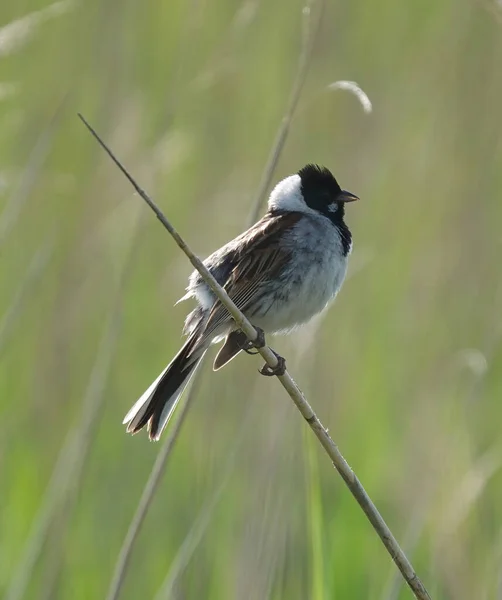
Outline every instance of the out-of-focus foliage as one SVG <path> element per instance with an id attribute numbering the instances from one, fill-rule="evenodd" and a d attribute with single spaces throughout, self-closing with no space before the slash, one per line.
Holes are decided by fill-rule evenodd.
<path id="1" fill-rule="evenodd" d="M 186 305 L 175 306 L 191 269 L 167 235 L 78 121 L 76 111 L 82 111 L 107 139 L 199 254 L 205 255 L 242 230 L 294 79 L 302 38 L 302 2 L 278 0 L 128 0 L 45 3 L 39 0 L 0 3 L 0 556 L 0 595 L 11 587 L 60 452 L 90 398 L 98 407 L 81 470 L 64 504 L 57 509 L 25 595 L 28 599 L 104 598 L 124 535 L 160 445 L 125 435 L 120 418 L 177 350 Z M 435 599 L 495 599 L 502 585 L 502 348 L 502 236 L 502 12 L 497 2 L 468 0 L 354 2 L 328 2 L 306 85 L 275 180 L 314 160 L 330 167 L 344 186 L 362 197 L 347 214 L 355 239 L 349 280 L 321 325 L 273 343 L 289 360 L 290 369 L 414 562 Z M 222 372 L 206 373 L 132 557 L 122 598 L 152 598 L 163 583 L 196 519 L 227 478 L 210 519 L 169 597 L 191 599 L 408 599 L 378 538 L 320 450 L 279 385 L 256 375 L 259 360 L 241 356 Z M 336 79 L 356 80 L 372 99 L 374 111 L 368 116 L 348 91 L 327 89 Z"/>

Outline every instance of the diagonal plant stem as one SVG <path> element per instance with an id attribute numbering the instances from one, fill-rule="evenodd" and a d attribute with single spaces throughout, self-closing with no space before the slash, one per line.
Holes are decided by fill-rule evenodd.
<path id="1" fill-rule="evenodd" d="M 0 215 L 0 246 L 3 244 L 14 227 L 33 189 L 37 184 L 41 169 L 52 147 L 54 136 L 64 115 L 64 111 L 68 103 L 68 94 L 65 94 L 52 116 L 47 125 L 38 138 L 32 150 L 26 166 L 18 179 L 19 183 L 14 190 Z"/>
<path id="2" fill-rule="evenodd" d="M 58 457 L 57 462 L 40 508 L 34 521 L 20 561 L 13 575 L 5 600 L 20 600 L 24 596 L 43 548 L 49 536 L 50 528 L 57 513 L 62 509 L 78 482 L 87 456 L 94 427 L 99 411 L 109 370 L 114 352 L 119 328 L 116 317 L 111 315 L 104 335 L 101 341 L 97 356 L 83 403 L 81 417 L 78 424 L 68 435 Z"/>
<path id="3" fill-rule="evenodd" d="M 113 299 L 84 396 L 78 421 L 72 430 L 70 430 L 61 449 L 54 469 L 39 510 L 33 522 L 31 530 L 20 560 L 14 572 L 4 600 L 20 600 L 24 597 L 37 563 L 48 538 L 55 518 L 62 509 L 66 511 L 65 518 L 69 518 L 72 508 L 71 501 L 75 496 L 79 486 L 103 403 L 103 398 L 121 330 L 121 302 L 128 277 L 132 260 L 135 254 L 134 249 L 138 239 L 140 217 L 139 216 L 122 264 Z"/>
<path id="4" fill-rule="evenodd" d="M 119 552 L 112 578 L 105 600 L 117 600 L 122 589 L 133 548 L 161 479 L 169 456 L 178 438 L 183 422 L 197 392 L 203 366 L 208 358 L 206 354 L 202 360 L 185 395 L 186 399 L 179 410 L 179 416 L 153 466 L 139 502 Z M 248 226 L 252 225 L 260 210 L 263 199 L 263 194 L 259 194 L 256 198 L 248 219 Z M 169 573 L 163 585 L 169 587 L 170 577 Z M 278 158 L 284 143 L 284 139 L 277 151 Z M 203 521 L 205 525 L 210 515 L 210 511 Z M 268 177 L 270 178 L 273 168 Z M 170 573 L 174 570 L 172 566 Z M 270 168 L 267 166 L 266 171 Z"/>
<path id="5" fill-rule="evenodd" d="M 46 268 L 52 253 L 53 248 L 49 243 L 45 243 L 42 247 L 37 250 L 23 277 L 18 288 L 15 293 L 10 306 L 0 320 L 0 356 L 10 336 L 16 321 L 22 312 L 27 296 L 32 290 L 32 286 L 42 275 Z"/>
<path id="6" fill-rule="evenodd" d="M 202 509 L 193 524 L 171 565 L 170 569 L 165 578 L 160 588 L 152 600 L 160 600 L 172 598 L 173 589 L 180 575 L 186 567 L 194 551 L 200 542 L 202 537 L 210 522 L 211 517 L 219 501 L 227 482 L 229 473 L 227 468 L 227 474 L 220 483 L 211 497 L 209 501 Z"/>
<path id="7" fill-rule="evenodd" d="M 251 407 L 248 405 L 248 411 L 242 420 L 240 429 L 235 436 L 236 442 L 227 457 L 226 463 L 223 469 L 223 473 L 218 484 L 213 491 L 208 501 L 204 504 L 179 549 L 161 586 L 152 600 L 161 600 L 171 598 L 174 588 L 179 577 L 186 567 L 199 544 L 210 523 L 212 515 L 216 507 L 227 484 L 235 464 L 238 452 L 242 444 L 244 437 L 244 433 L 250 422 Z M 198 392 L 192 386 L 190 392 Z M 188 397 L 187 402 L 191 399 Z"/>
<path id="8" fill-rule="evenodd" d="M 277 377 L 318 439 L 354 497 L 361 507 L 417 599 L 422 600 L 431 600 L 429 595 L 410 562 L 359 480 L 320 421 L 305 397 L 289 373 L 289 371 Z M 229 312 L 236 324 L 252 342 L 258 338 L 257 331 L 232 301 L 199 258 L 194 254 L 152 199 L 142 188 L 81 114 L 78 114 L 81 120 L 142 198 L 150 207 L 212 291 Z M 269 346 L 265 345 L 257 350 L 272 369 L 276 368 L 278 364 L 276 356 Z"/>
<path id="9" fill-rule="evenodd" d="M 118 598 L 124 582 L 126 571 L 132 551 L 149 508 L 162 477 L 167 460 L 176 441 L 189 408 L 196 394 L 200 380 L 202 365 L 199 365 L 186 396 L 186 400 L 179 409 L 177 419 L 168 437 L 156 459 L 134 515 L 121 548 L 115 565 L 113 577 L 106 598 L 108 600 L 114 600 Z"/>
<path id="10" fill-rule="evenodd" d="M 132 551 L 146 516 L 163 474 L 169 456 L 177 440 L 187 413 L 198 390 L 203 366 L 207 360 L 207 355 L 205 355 L 196 371 L 190 387 L 184 395 L 186 399 L 179 409 L 179 416 L 157 458 L 153 466 L 139 502 L 119 552 L 110 586 L 107 593 L 106 600 L 118 600 L 125 580 L 126 572 L 131 557 Z M 261 202 L 258 197 L 255 203 L 255 210 L 259 210 Z M 218 498 L 220 493 L 220 488 L 218 488 Z M 166 581 L 170 580 L 168 574 Z M 205 525 L 206 516 L 203 521 Z M 209 512 L 207 518 L 209 519 Z"/>
<path id="11" fill-rule="evenodd" d="M 290 130 L 291 125 L 304 85 L 310 64 L 314 48 L 320 29 L 324 12 L 325 0 L 320 0 L 316 16 L 313 22 L 312 11 L 315 1 L 311 0 L 304 9 L 304 31 L 298 67 L 286 110 L 281 122 L 257 191 L 256 197 L 251 210 L 249 219 L 252 224 L 257 220 L 268 189 L 271 183 L 276 166 Z"/>

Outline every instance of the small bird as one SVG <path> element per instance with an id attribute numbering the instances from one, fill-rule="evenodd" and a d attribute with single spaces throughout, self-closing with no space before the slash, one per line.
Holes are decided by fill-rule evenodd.
<path id="1" fill-rule="evenodd" d="M 183 333 L 189 336 L 179 352 L 129 411 L 124 419 L 128 432 L 136 433 L 147 424 L 150 440 L 158 440 L 191 377 L 211 344 L 225 340 L 214 361 L 213 370 L 219 370 L 243 350 L 251 353 L 251 348 L 264 344 L 263 333 L 288 333 L 318 314 L 335 298 L 344 280 L 352 247 L 352 235 L 344 220 L 345 203 L 358 200 L 357 196 L 341 188 L 328 168 L 309 163 L 296 173 L 280 181 L 270 194 L 267 213 L 246 231 L 210 255 L 203 263 L 259 333 L 259 342 L 249 342 L 196 270 L 191 274 L 186 293 L 179 301 L 194 297 L 199 305 L 186 317 Z M 277 355 L 279 364 L 275 370 L 266 365 L 261 371 L 265 376 L 284 373 L 284 359 Z"/>

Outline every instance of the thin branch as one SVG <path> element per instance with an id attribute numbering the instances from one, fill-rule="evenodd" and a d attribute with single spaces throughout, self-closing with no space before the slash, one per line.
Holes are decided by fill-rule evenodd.
<path id="1" fill-rule="evenodd" d="M 115 565 L 113 575 L 107 595 L 106 600 L 117 600 L 122 589 L 133 548 L 138 537 L 147 513 L 164 472 L 168 457 L 174 446 L 181 430 L 182 425 L 188 410 L 192 403 L 197 390 L 203 366 L 208 358 L 206 354 L 195 374 L 191 385 L 185 394 L 186 400 L 179 410 L 179 417 L 170 433 L 169 437 L 160 452 L 153 466 L 138 505 L 123 542 Z M 260 194 L 255 200 L 248 221 L 248 226 L 252 225 L 261 208 L 263 199 Z M 283 142 L 277 150 L 278 157 L 283 146 Z M 166 581 L 170 581 L 170 575 L 168 574 Z M 169 572 L 173 573 L 173 566 Z M 165 581 L 164 585 L 170 587 Z"/>
<path id="2" fill-rule="evenodd" d="M 413 567 L 357 477 L 342 455 L 290 374 L 287 370 L 283 375 L 277 377 L 313 431 L 351 492 L 371 523 L 417 599 L 422 600 L 430 600 L 430 596 L 415 572 Z M 155 203 L 141 187 L 80 113 L 80 118 L 95 138 L 143 199 L 150 207 L 201 276 L 230 314 L 237 325 L 250 340 L 257 340 L 257 331 L 232 301 L 198 257 L 193 253 Z M 268 345 L 257 350 L 271 368 L 277 367 L 278 362 L 275 354 Z"/>
<path id="3" fill-rule="evenodd" d="M 226 291 L 221 287 L 213 276 L 202 262 L 191 250 L 154 202 L 129 173 L 82 115 L 79 112 L 79 117 L 131 184 L 137 192 L 150 207 L 154 212 L 159 220 L 171 235 L 176 243 L 189 259 L 196 270 L 200 273 L 215 295 L 227 309 L 238 326 L 245 334 L 249 339 L 253 341 L 257 339 L 257 332 L 246 317 L 239 310 L 231 300 Z M 278 366 L 278 362 L 276 356 L 267 345 L 259 351 L 270 366 L 274 368 Z"/>
<path id="4" fill-rule="evenodd" d="M 257 220 L 268 189 L 270 185 L 281 153 L 287 138 L 289 131 L 304 85 L 310 64 L 315 44 L 318 38 L 325 6 L 325 0 L 320 0 L 314 24 L 312 21 L 312 5 L 316 3 L 312 1 L 304 8 L 304 32 L 300 57 L 297 71 L 289 99 L 286 111 L 282 119 L 263 174 L 258 189 L 249 220 L 253 223 Z"/>

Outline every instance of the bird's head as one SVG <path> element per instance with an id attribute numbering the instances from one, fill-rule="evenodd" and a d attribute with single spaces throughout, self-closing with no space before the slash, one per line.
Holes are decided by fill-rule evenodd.
<path id="1" fill-rule="evenodd" d="M 333 221 L 343 218 L 345 203 L 355 201 L 359 198 L 350 192 L 341 189 L 333 175 L 327 168 L 309 163 L 295 174 L 284 179 L 276 185 L 270 196 L 269 205 L 269 210 L 283 210 L 305 212 L 315 211 L 329 218 Z"/>

